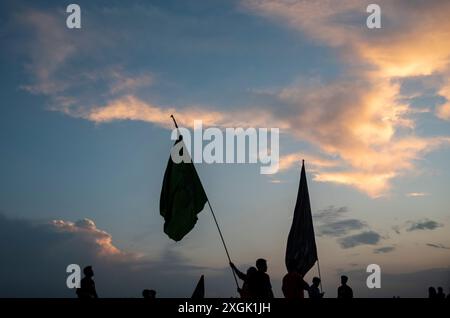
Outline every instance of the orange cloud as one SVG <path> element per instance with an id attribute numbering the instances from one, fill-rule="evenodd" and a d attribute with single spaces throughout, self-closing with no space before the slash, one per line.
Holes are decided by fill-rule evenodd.
<path id="1" fill-rule="evenodd" d="M 444 120 L 450 120 L 450 80 L 447 84 L 440 89 L 439 93 L 442 97 L 446 98 L 446 103 L 437 107 L 437 116 L 440 118 Z"/>
<path id="2" fill-rule="evenodd" d="M 97 228 L 95 224 L 92 220 L 86 218 L 74 223 L 69 221 L 57 220 L 52 221 L 51 224 L 54 228 L 61 232 L 71 233 L 76 235 L 77 239 L 84 241 L 87 244 L 94 245 L 96 255 L 102 257 L 104 256 L 125 258 L 128 257 L 136 258 L 137 255 L 125 253 L 112 244 L 112 236 L 108 233 Z"/>
<path id="3" fill-rule="evenodd" d="M 375 198 L 384 194 L 390 189 L 392 179 L 415 168 L 415 162 L 427 153 L 448 143 L 448 137 L 423 138 L 414 134 L 415 122 L 410 115 L 417 112 L 401 100 L 399 79 L 406 77 L 448 73 L 450 58 L 450 19 L 450 3 L 439 2 L 411 3 L 407 1 L 377 1 L 382 10 L 382 30 L 370 30 L 365 28 L 366 8 L 370 1 L 348 0 L 339 1 L 339 5 L 332 1 L 245 0 L 241 3 L 247 10 L 285 24 L 339 51 L 347 67 L 346 73 L 334 83 L 323 85 L 302 84 L 287 88 L 277 94 L 282 106 L 289 109 L 282 112 L 273 110 L 273 115 L 288 122 L 292 133 L 318 147 L 323 152 L 334 155 L 342 160 L 339 169 L 318 168 L 314 178 L 318 181 L 331 182 L 353 186 Z M 444 119 L 450 118 L 450 106 L 444 104 L 437 111 L 438 116 Z M 281 158 L 281 167 L 291 166 L 293 157 Z M 446 87 L 441 87 L 440 94 L 449 100 L 450 94 Z"/>
<path id="4" fill-rule="evenodd" d="M 171 107 L 158 106 L 144 101 L 132 95 L 128 95 L 113 100 L 105 105 L 76 111 L 70 110 L 66 113 L 73 116 L 80 117 L 98 123 L 104 123 L 121 120 L 133 120 L 149 122 L 167 128 L 174 128 L 170 116 L 173 114 L 176 118 L 179 125 L 185 127 L 192 127 L 195 120 L 202 120 L 204 126 L 229 127 L 268 127 L 287 128 L 287 124 L 280 121 L 275 122 L 269 113 L 261 112 L 255 109 L 250 109 L 246 111 L 233 111 L 223 112 L 198 106 L 179 109 Z"/>
<path id="5" fill-rule="evenodd" d="M 173 128 L 169 116 L 174 113 L 181 126 L 192 127 L 193 120 L 202 119 L 205 126 L 230 127 L 275 127 L 315 146 L 320 152 L 336 159 L 329 160 L 310 157 L 316 181 L 331 182 L 352 186 L 374 197 L 385 194 L 390 189 L 392 179 L 415 168 L 415 162 L 431 151 L 448 143 L 448 137 L 420 137 L 414 133 L 415 121 L 411 115 L 418 112 L 401 99 L 401 79 L 412 76 L 432 75 L 448 75 L 450 58 L 450 3 L 438 2 L 381 1 L 383 28 L 379 30 L 369 30 L 365 28 L 366 6 L 371 2 L 355 0 L 330 1 L 288 0 L 246 0 L 241 3 L 247 10 L 285 24 L 338 51 L 345 64 L 346 72 L 334 82 L 325 84 L 305 82 L 267 93 L 279 103 L 275 106 L 263 106 L 223 111 L 201 106 L 187 106 L 182 108 L 166 107 L 142 100 L 133 95 L 133 90 L 152 83 L 152 77 L 143 75 L 131 76 L 107 71 L 104 79 L 109 85 L 108 103 L 92 107 L 74 109 L 74 100 L 61 94 L 53 95 L 63 104 L 57 110 L 98 123 L 104 123 L 119 120 L 136 120 L 149 122 L 167 128 Z M 54 46 L 59 43 L 54 58 L 56 62 L 38 58 L 53 55 L 45 51 L 36 53 L 33 69 L 39 82 L 28 90 L 50 94 L 53 90 L 59 93 L 66 88 L 53 87 L 53 73 L 73 52 L 64 48 L 64 38 L 57 32 L 48 36 L 39 28 L 37 42 L 49 37 Z M 298 155 L 292 154 L 281 158 L 280 170 L 291 168 L 300 159 Z M 450 119 L 450 106 L 448 102 L 436 109 L 436 115 L 443 119 Z M 35 12 L 27 20 L 34 26 L 39 18 L 43 18 L 50 27 L 55 19 Z M 450 100 L 450 84 L 438 88 L 440 95 Z"/>
<path id="6" fill-rule="evenodd" d="M 307 34 L 313 38 L 332 47 L 341 48 L 347 61 L 364 62 L 376 67 L 376 71 L 379 76 L 396 77 L 427 75 L 446 69 L 450 61 L 450 22 L 448 18 L 450 11 L 450 3 L 442 1 L 435 2 L 412 3 L 406 0 L 395 1 L 381 0 L 376 2 L 382 9 L 382 28 L 378 30 L 370 30 L 365 27 L 365 20 L 368 15 L 365 9 L 372 1 L 348 0 L 340 0 L 338 6 L 334 1 L 324 0 L 315 1 L 301 0 L 294 1 L 288 0 L 245 0 L 241 3 L 248 10 L 286 24 Z"/>

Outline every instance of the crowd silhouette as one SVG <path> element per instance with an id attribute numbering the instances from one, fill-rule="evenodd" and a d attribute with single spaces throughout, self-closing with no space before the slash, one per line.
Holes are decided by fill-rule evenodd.
<path id="1" fill-rule="evenodd" d="M 438 287 L 437 290 L 433 287 L 429 287 L 428 292 L 428 298 L 433 299 L 446 299 L 444 298 L 450 299 L 450 293 L 446 296 L 444 292 L 442 287 Z"/>
<path id="2" fill-rule="evenodd" d="M 270 299 L 274 298 L 270 277 L 267 273 L 268 268 L 266 259 L 259 258 L 254 266 L 249 267 L 245 273 L 241 272 L 231 261 L 230 266 L 239 279 L 243 281 L 242 288 L 237 288 L 241 299 L 252 300 Z M 305 290 L 308 294 L 309 298 L 314 299 L 324 298 L 325 293 L 321 291 L 321 281 L 319 277 L 314 277 L 310 286 L 298 272 L 291 271 L 284 276 L 282 282 L 282 291 L 285 299 L 303 299 Z M 98 298 L 94 280 L 93 281 L 94 273 L 92 266 L 86 266 L 83 270 L 84 276 L 81 280 L 80 287 L 76 289 L 76 295 L 81 299 L 93 299 Z M 337 299 L 350 299 L 354 297 L 353 290 L 348 284 L 348 277 L 342 274 L 341 279 L 341 284 L 337 290 Z M 428 298 L 433 299 L 445 299 L 450 300 L 450 293 L 446 295 L 442 287 L 428 287 Z M 152 300 L 156 298 L 156 291 L 152 289 L 144 289 L 142 292 L 142 297 L 148 300 Z M 394 298 L 401 298 L 395 295 Z"/>

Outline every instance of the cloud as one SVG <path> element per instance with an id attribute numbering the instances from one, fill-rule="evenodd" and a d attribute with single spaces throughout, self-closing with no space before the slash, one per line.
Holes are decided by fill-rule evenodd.
<path id="1" fill-rule="evenodd" d="M 437 244 L 429 243 L 425 244 L 430 247 L 437 248 L 437 249 L 441 249 L 450 250 L 450 247 L 444 245 L 439 243 Z"/>
<path id="2" fill-rule="evenodd" d="M 126 254 L 118 249 L 117 247 L 112 244 L 112 236 L 108 233 L 97 228 L 95 224 L 92 220 L 85 218 L 74 223 L 69 221 L 59 220 L 54 220 L 50 223 L 51 229 L 58 233 L 71 233 L 77 241 L 79 240 L 88 245 L 92 245 L 87 249 L 96 255 L 103 256 L 119 256 L 125 258 L 134 258 L 138 255 L 130 254 Z"/>
<path id="3" fill-rule="evenodd" d="M 415 168 L 414 162 L 431 151 L 448 144 L 448 136 L 427 138 L 414 135 L 415 120 L 411 117 L 416 111 L 406 102 L 402 101 L 401 87 L 402 79 L 433 74 L 449 76 L 450 46 L 447 40 L 450 36 L 450 23 L 447 17 L 450 10 L 450 4 L 442 2 L 412 5 L 407 1 L 382 1 L 384 27 L 376 32 L 363 28 L 366 16 L 365 8 L 370 2 L 347 0 L 341 1 L 339 7 L 329 1 L 304 1 L 246 0 L 241 3 L 246 10 L 286 25 L 333 49 L 337 50 L 345 63 L 345 73 L 335 81 L 327 84 L 300 83 L 271 94 L 289 106 L 272 112 L 275 117 L 291 123 L 290 128 L 294 134 L 318 147 L 323 152 L 337 156 L 344 162 L 336 170 L 322 169 L 314 177 L 315 181 L 330 182 L 354 187 L 374 198 L 387 194 L 390 189 L 392 180 Z M 447 116 L 447 106 L 442 106 L 438 112 L 443 119 Z M 444 88 L 439 92 L 444 96 L 448 93 Z"/>
<path id="4" fill-rule="evenodd" d="M 23 85 L 23 88 L 32 93 L 49 95 L 59 93 L 65 90 L 67 86 L 67 82 L 58 80 L 56 76 L 60 71 L 66 60 L 76 52 L 76 47 L 65 35 L 65 28 L 61 26 L 61 21 L 57 16 L 46 13 L 42 11 L 28 9 L 17 14 L 17 24 L 22 27 L 34 33 L 32 40 L 25 42 L 27 46 L 22 48 L 28 53 L 29 63 L 26 64 L 26 68 L 35 78 L 35 82 L 31 84 Z"/>
<path id="5" fill-rule="evenodd" d="M 446 120 L 450 120 L 450 81 L 448 81 L 439 91 L 439 95 L 445 98 L 446 102 L 443 104 L 437 107 L 436 111 L 436 115 L 441 119 Z"/>
<path id="6" fill-rule="evenodd" d="M 407 193 L 406 196 L 411 197 L 420 197 L 427 196 L 430 194 L 423 192 L 409 192 L 411 193 Z"/>
<path id="7" fill-rule="evenodd" d="M 316 224 L 316 230 L 317 236 L 324 236 L 337 238 L 336 242 L 341 246 L 339 247 L 346 249 L 355 247 L 361 245 L 375 245 L 383 238 L 376 232 L 370 229 L 369 225 L 365 222 L 359 219 L 345 218 L 345 214 L 349 211 L 347 207 L 338 207 L 330 206 L 314 214 L 314 220 Z M 360 230 L 364 231 L 356 234 L 350 234 Z M 382 247 L 380 251 L 384 249 Z"/>
<path id="8" fill-rule="evenodd" d="M 383 247 L 375 249 L 374 248 L 374 253 L 379 254 L 384 253 L 382 254 L 391 252 L 395 250 L 395 247 L 391 246 L 385 246 L 387 247 Z"/>
<path id="9" fill-rule="evenodd" d="M 89 32 L 74 32 L 64 27 L 65 16 L 63 11 L 52 12 L 28 8 L 14 12 L 17 30 L 23 31 L 30 35 L 25 41 L 18 41 L 20 48 L 28 61 L 25 65 L 25 69 L 31 75 L 28 83 L 24 83 L 21 88 L 33 94 L 46 95 L 50 100 L 49 109 L 70 114 L 80 109 L 92 107 L 101 100 L 109 99 L 126 94 L 131 94 L 152 85 L 154 81 L 153 75 L 147 72 L 139 72 L 127 70 L 123 65 L 97 61 L 98 53 L 102 51 L 102 60 L 105 55 L 104 51 L 109 51 L 111 46 L 118 43 L 119 32 L 106 37 L 106 32 L 99 34 L 94 26 Z"/>
<path id="10" fill-rule="evenodd" d="M 159 126 L 172 129 L 173 125 L 170 119 L 170 115 L 174 115 L 177 119 L 178 124 L 183 127 L 193 127 L 194 120 L 201 120 L 204 127 L 213 126 L 222 128 L 233 127 L 263 127 L 267 126 L 268 118 L 267 114 L 255 112 L 251 109 L 225 112 L 219 111 L 213 108 L 207 109 L 205 107 L 193 106 L 187 106 L 183 108 L 177 108 L 157 105 L 144 101 L 133 95 L 126 95 L 112 100 L 105 105 L 88 108 L 74 110 L 67 110 L 66 113 L 72 116 L 81 118 L 98 123 L 106 123 L 115 121 L 128 120 L 142 121 L 152 123 Z M 287 127 L 284 123 L 279 122 L 273 126 L 282 129 Z"/>
<path id="11" fill-rule="evenodd" d="M 382 29 L 375 32 L 365 27 L 365 20 L 368 15 L 365 9 L 371 1 L 343 0 L 338 7 L 331 1 L 310 1 L 302 0 L 298 1 L 282 0 L 246 0 L 241 3 L 247 10 L 280 22 L 307 34 L 312 38 L 331 47 L 341 49 L 347 61 L 357 64 L 363 61 L 376 67 L 373 71 L 377 76 L 392 77 L 400 77 L 426 75 L 444 70 L 448 67 L 450 52 L 450 45 L 447 40 L 450 35 L 450 23 L 447 17 L 450 10 L 450 4 L 443 1 L 428 3 L 411 2 L 407 0 L 377 2 L 382 9 L 383 24 Z M 430 38 L 429 34 L 435 35 Z"/>
<path id="12" fill-rule="evenodd" d="M 0 265 L 0 297 L 75 297 L 75 292 L 66 288 L 66 268 L 69 264 L 93 265 L 97 290 L 101 297 L 141 297 L 141 291 L 145 288 L 154 288 L 160 297 L 189 297 L 201 273 L 207 274 L 208 282 L 212 289 L 216 288 L 224 294 L 228 285 L 214 286 L 221 279 L 222 271 L 193 265 L 175 249 L 165 249 L 161 254 L 150 259 L 138 253 L 121 249 L 114 245 L 112 235 L 98 228 L 92 220 L 84 219 L 74 222 L 59 220 L 41 222 L 13 219 L 0 214 L 0 249 L 3 256 Z"/>
<path id="13" fill-rule="evenodd" d="M 435 221 L 427 219 L 423 220 L 414 222 L 409 222 L 412 223 L 407 230 L 408 231 L 427 230 L 433 230 L 443 226 L 442 224 L 438 223 Z"/>
<path id="14" fill-rule="evenodd" d="M 358 230 L 367 227 L 365 223 L 359 220 L 355 219 L 348 219 L 344 220 L 338 221 L 324 225 L 318 226 L 318 235 L 327 236 L 336 236 L 336 237 L 344 235 L 353 230 Z"/>
<path id="15" fill-rule="evenodd" d="M 319 221 L 320 222 L 328 222 L 333 221 L 341 217 L 341 216 L 349 211 L 348 207 L 343 206 L 341 207 L 330 206 L 326 208 L 318 211 L 313 215 L 314 219 Z"/>
<path id="16" fill-rule="evenodd" d="M 115 70 L 111 76 L 114 80 L 112 84 L 110 90 L 112 94 L 117 94 L 117 93 L 134 91 L 139 88 L 149 86 L 153 81 L 152 77 L 147 74 L 142 75 L 138 75 L 134 77 L 126 76 L 122 73 L 116 71 Z"/>
<path id="17" fill-rule="evenodd" d="M 280 156 L 279 161 L 279 171 L 289 170 L 295 166 L 299 166 L 299 165 L 304 159 L 309 171 L 316 171 L 317 169 L 324 168 L 335 167 L 339 165 L 339 162 L 336 160 L 325 158 L 322 156 L 312 154 L 302 153 L 291 153 L 291 154 Z"/>
<path id="18" fill-rule="evenodd" d="M 55 28 L 56 17 L 37 11 L 29 11 L 24 20 L 27 27 L 36 29 L 29 69 L 35 74 L 36 83 L 24 86 L 31 92 L 45 94 L 51 97 L 54 105 L 51 109 L 98 123 L 126 120 L 143 121 L 169 128 L 171 114 L 176 114 L 181 126 L 191 127 L 194 119 L 202 119 L 205 125 L 222 127 L 279 127 L 282 133 L 287 133 L 312 145 L 318 154 L 289 154 L 280 158 L 280 170 L 291 169 L 300 158 L 306 158 L 311 164 L 314 180 L 353 187 L 374 198 L 389 194 L 393 180 L 417 168 L 415 163 L 430 152 L 449 144 L 450 140 L 447 136 L 422 137 L 415 134 L 417 112 L 401 94 L 402 79 L 417 76 L 448 74 L 450 55 L 449 33 L 450 23 L 447 17 L 450 5 L 443 2 L 424 5 L 403 1 L 391 2 L 382 0 L 384 28 L 379 32 L 372 32 L 361 27 L 366 17 L 365 2 L 345 0 L 337 7 L 332 2 L 249 0 L 242 2 L 242 6 L 249 12 L 280 22 L 337 51 L 343 62 L 344 72 L 333 81 L 324 83 L 319 80 L 302 80 L 278 90 L 262 91 L 272 103 L 237 109 L 229 105 L 225 111 L 211 105 L 173 107 L 169 105 L 161 105 L 139 97 L 138 90 L 154 83 L 154 77 L 146 73 L 128 73 L 119 67 L 104 65 L 93 71 L 87 70 L 72 72 L 70 61 L 81 47 L 88 52 L 105 48 L 103 43 L 97 45 L 92 34 L 85 40 L 68 37 L 63 28 Z M 436 111 L 441 118 L 446 118 L 448 106 L 442 106 Z M 436 87 L 442 96 L 449 96 L 445 87 Z M 389 26 L 396 22 L 396 28 Z M 77 74 L 72 77 L 64 74 Z"/>
<path id="19" fill-rule="evenodd" d="M 368 231 L 357 234 L 348 236 L 343 238 L 338 241 L 342 248 L 346 249 L 351 248 L 362 245 L 375 245 L 379 243 L 381 239 L 381 236 L 377 233 L 373 231 Z"/>

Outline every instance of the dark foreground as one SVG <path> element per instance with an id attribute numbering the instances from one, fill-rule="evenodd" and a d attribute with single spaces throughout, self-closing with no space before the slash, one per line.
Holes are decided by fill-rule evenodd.
<path id="1" fill-rule="evenodd" d="M 202 317 L 228 316 L 279 317 L 293 316 L 298 317 L 319 317 L 326 313 L 329 317 L 348 316 L 362 317 L 369 316 L 377 316 L 382 317 L 393 314 L 412 315 L 422 314 L 428 316 L 433 312 L 447 314 L 450 310 L 450 301 L 446 300 L 412 299 L 354 299 L 347 301 L 332 299 L 311 300 L 305 299 L 298 302 L 276 299 L 266 302 L 247 302 L 236 299 L 206 299 L 195 301 L 188 299 L 158 299 L 149 301 L 142 299 L 101 299 L 89 301 L 84 301 L 77 299 L 0 299 L 1 312 L 11 312 L 15 315 L 23 313 L 27 316 L 53 315 L 58 317 L 75 316 L 93 316 L 111 313 L 116 316 L 129 317 L 134 316 L 138 313 L 147 317 L 197 316 Z"/>

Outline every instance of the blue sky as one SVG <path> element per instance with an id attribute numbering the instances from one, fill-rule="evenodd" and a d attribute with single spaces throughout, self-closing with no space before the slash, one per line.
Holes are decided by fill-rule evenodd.
<path id="1" fill-rule="evenodd" d="M 79 260 L 95 263 L 106 272 L 117 270 L 117 262 L 144 263 L 152 268 L 151 273 L 135 271 L 136 282 L 116 281 L 132 297 L 142 276 L 163 296 L 179 295 L 180 290 L 156 279 L 164 276 L 163 260 L 175 261 L 179 274 L 191 265 L 193 287 L 200 271 L 210 272 L 211 296 L 229 296 L 234 290 L 225 255 L 208 209 L 200 213 L 198 223 L 182 242 L 173 243 L 164 235 L 158 209 L 163 174 L 171 147 L 169 114 L 174 111 L 180 123 L 191 128 L 191 119 L 202 119 L 219 128 L 236 127 L 244 122 L 252 127 L 280 127 L 281 170 L 273 176 L 259 175 L 259 165 L 196 165 L 205 188 L 214 207 L 235 263 L 243 268 L 259 257 L 267 257 L 276 295 L 280 295 L 280 282 L 284 272 L 284 251 L 298 186 L 300 160 L 305 157 L 324 283 L 329 296 L 334 296 L 340 273 L 354 273 L 357 295 L 390 296 L 395 293 L 419 296 L 427 290 L 418 282 L 413 290 L 396 281 L 384 289 L 372 292 L 363 286 L 365 266 L 377 262 L 387 275 L 411 275 L 425 271 L 424 280 L 441 284 L 450 260 L 448 172 L 450 126 L 450 59 L 448 7 L 443 1 L 425 5 L 400 1 L 395 4 L 382 1 L 383 29 L 365 30 L 365 3 L 345 0 L 339 9 L 321 1 L 317 6 L 302 2 L 247 1 L 136 1 L 126 4 L 120 1 L 81 1 L 82 30 L 70 30 L 65 27 L 65 7 L 60 2 L 3 1 L 0 12 L 0 79 L 1 83 L 0 130 L 0 207 L 6 227 L 17 218 L 25 220 L 10 237 L 22 243 L 28 229 L 62 219 L 65 225 L 32 233 L 37 236 L 48 230 L 75 235 L 66 248 L 78 250 L 80 242 L 92 242 L 77 254 L 60 254 L 57 268 Z M 72 295 L 57 282 L 64 282 L 64 267 L 48 295 Z M 93 227 L 74 222 L 86 218 L 96 223 Z M 108 255 L 112 245 L 120 250 L 119 255 Z M 364 240 L 364 233 L 372 233 L 373 240 Z M 86 257 L 86 248 L 99 252 Z M 106 233 L 113 241 L 97 239 Z M 424 17 L 411 23 L 411 15 Z M 354 242 L 353 247 L 345 247 L 342 242 Z M 431 39 L 425 35 L 431 31 L 436 35 Z"/>

